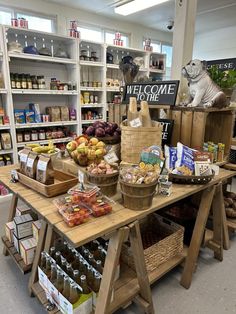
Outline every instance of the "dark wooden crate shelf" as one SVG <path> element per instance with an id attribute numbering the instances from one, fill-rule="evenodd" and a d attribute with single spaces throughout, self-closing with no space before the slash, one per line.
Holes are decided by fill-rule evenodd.
<path id="1" fill-rule="evenodd" d="M 24 274 L 31 271 L 32 265 L 26 265 L 23 260 L 21 256 L 17 251 L 13 244 L 8 240 L 6 236 L 2 236 L 2 241 L 6 249 L 9 254 L 13 259 L 17 265 L 20 269 L 23 274 Z"/>

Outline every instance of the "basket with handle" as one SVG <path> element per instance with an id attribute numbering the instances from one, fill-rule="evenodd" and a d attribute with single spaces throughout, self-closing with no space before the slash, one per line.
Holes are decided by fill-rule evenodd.
<path id="1" fill-rule="evenodd" d="M 144 147 L 148 147 L 154 145 L 161 146 L 162 140 L 162 125 L 156 121 L 152 121 L 152 127 L 132 127 L 127 125 L 127 121 L 126 120 L 121 123 L 121 160 L 124 162 L 136 164 L 140 162 L 140 154 Z"/>

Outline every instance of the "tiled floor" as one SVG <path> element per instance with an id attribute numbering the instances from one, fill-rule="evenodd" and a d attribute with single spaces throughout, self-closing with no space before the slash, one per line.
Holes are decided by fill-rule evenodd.
<path id="1" fill-rule="evenodd" d="M 153 299 L 156 313 L 161 314 L 231 314 L 236 313 L 236 234 L 231 240 L 231 247 L 229 251 L 224 251 L 224 262 L 219 262 L 212 258 L 212 251 L 204 250 L 200 255 L 197 271 L 194 276 L 191 288 L 187 290 L 180 286 L 179 282 L 182 269 L 178 268 L 167 275 L 152 287 Z M 5 257 L 0 253 L 0 313 L 3 314 L 40 314 L 45 312 L 41 305 L 36 298 L 30 298 L 28 294 L 27 283 L 29 275 L 22 275 L 10 257 Z M 144 313 L 134 305 L 124 310 L 120 310 L 117 314 L 139 314 Z M 0 209 L 0 221 L 1 233 L 4 233 L 4 225 L 7 216 L 6 211 Z M 0 249 L 2 249 L 2 244 L 0 244 Z"/>

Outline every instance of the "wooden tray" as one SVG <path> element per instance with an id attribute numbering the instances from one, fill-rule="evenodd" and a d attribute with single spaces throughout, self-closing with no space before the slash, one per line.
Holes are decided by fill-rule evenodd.
<path id="1" fill-rule="evenodd" d="M 206 184 L 212 180 L 215 174 L 215 173 L 212 169 L 212 174 L 208 176 L 197 176 L 193 175 L 187 176 L 175 174 L 169 174 L 169 178 L 171 182 L 182 184 Z"/>
<path id="2" fill-rule="evenodd" d="M 54 184 L 48 185 L 43 184 L 33 179 L 28 177 L 20 172 L 18 168 L 17 170 L 18 178 L 19 182 L 25 185 L 39 193 L 47 197 L 51 197 L 66 193 L 67 191 L 78 183 L 78 178 L 72 175 L 56 170 L 54 172 Z"/>

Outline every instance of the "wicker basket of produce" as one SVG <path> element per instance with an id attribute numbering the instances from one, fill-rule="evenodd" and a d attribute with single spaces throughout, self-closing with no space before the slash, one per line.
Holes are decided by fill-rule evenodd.
<path id="1" fill-rule="evenodd" d="M 140 161 L 140 154 L 144 147 L 155 145 L 161 146 L 162 140 L 162 128 L 161 124 L 155 121 L 152 121 L 152 127 L 135 127 L 127 126 L 127 121 L 123 121 L 121 124 L 121 160 L 124 162 L 136 164 Z"/>
<path id="2" fill-rule="evenodd" d="M 141 221 L 140 226 L 142 240 L 143 244 L 145 261 L 148 272 L 154 271 L 158 266 L 174 257 L 174 256 L 179 255 L 183 252 L 183 244 L 184 228 L 181 226 L 171 221 L 156 214 L 148 216 L 145 220 Z M 131 249 L 129 243 L 125 243 L 122 248 L 121 259 L 133 269 L 135 269 L 134 261 Z"/>
<path id="3" fill-rule="evenodd" d="M 86 175 L 88 183 L 94 184 L 98 186 L 100 189 L 102 194 L 106 195 L 107 196 L 112 196 L 116 194 L 119 174 L 118 170 L 115 167 L 111 166 L 104 161 L 102 161 L 98 164 L 91 164 L 91 165 L 87 167 Z"/>

